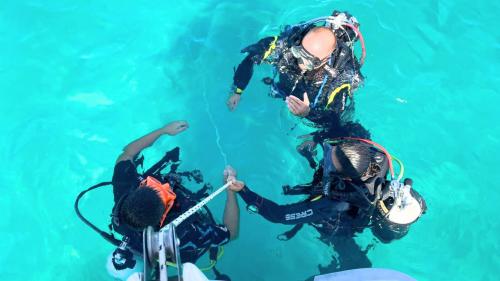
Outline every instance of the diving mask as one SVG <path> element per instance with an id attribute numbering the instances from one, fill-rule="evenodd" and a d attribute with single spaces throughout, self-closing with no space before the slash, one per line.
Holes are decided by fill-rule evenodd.
<path id="1" fill-rule="evenodd" d="M 291 46 L 290 50 L 294 58 L 296 58 L 298 62 L 298 64 L 303 64 L 308 71 L 312 70 L 319 67 L 329 59 L 329 57 L 323 59 L 323 60 L 313 55 L 306 50 L 301 46 Z"/>

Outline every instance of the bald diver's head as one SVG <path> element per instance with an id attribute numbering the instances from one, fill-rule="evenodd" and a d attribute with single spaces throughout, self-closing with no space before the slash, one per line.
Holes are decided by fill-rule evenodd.
<path id="1" fill-rule="evenodd" d="M 328 60 L 332 54 L 335 49 L 337 44 L 335 35 L 333 31 L 329 28 L 325 27 L 314 27 L 305 35 L 301 43 L 301 47 L 305 50 L 306 54 L 316 58 L 319 63 L 316 63 L 313 68 L 318 68 L 324 65 Z M 311 66 L 308 66 L 307 61 L 302 60 L 301 62 L 299 59 L 299 67 L 303 70 L 311 70 Z"/>

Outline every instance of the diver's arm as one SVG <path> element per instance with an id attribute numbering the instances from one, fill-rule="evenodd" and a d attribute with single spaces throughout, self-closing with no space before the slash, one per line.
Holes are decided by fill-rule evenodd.
<path id="1" fill-rule="evenodd" d="M 254 44 L 249 46 L 242 50 L 242 53 L 247 53 L 247 56 L 243 60 L 238 66 L 234 73 L 233 80 L 232 91 L 227 102 L 227 106 L 231 111 L 235 109 L 238 105 L 241 98 L 241 95 L 248 85 L 252 77 L 254 64 L 259 64 L 263 62 L 274 50 L 277 37 L 267 37 Z"/>
<path id="2" fill-rule="evenodd" d="M 279 205 L 274 202 L 260 196 L 252 191 L 246 186 L 239 192 L 239 193 L 243 200 L 250 206 L 255 206 L 258 213 L 266 219 L 274 223 L 289 224 L 294 224 L 309 223 L 328 218 L 337 214 L 337 205 L 335 201 L 325 198 L 320 199 L 316 201 L 308 201 L 285 205 Z"/>
<path id="3" fill-rule="evenodd" d="M 131 160 L 144 149 L 150 146 L 162 135 L 167 134 L 173 136 L 185 130 L 189 127 L 188 123 L 185 121 L 174 121 L 161 128 L 158 129 L 136 140 L 127 145 L 123 150 L 122 155 L 121 153 L 115 163 L 117 163 L 122 161 Z"/>
<path id="4" fill-rule="evenodd" d="M 254 62 L 253 59 L 254 54 L 248 54 L 244 59 L 238 66 L 234 74 L 233 79 L 233 88 L 234 94 L 240 94 L 245 90 L 249 83 L 252 77 L 253 73 Z"/>
<path id="5" fill-rule="evenodd" d="M 251 79 L 253 74 L 253 70 L 254 64 L 258 64 L 262 63 L 265 58 L 271 54 L 274 49 L 276 37 L 267 37 L 262 39 L 258 42 L 254 44 L 249 46 L 242 50 L 243 53 L 247 53 L 247 55 L 243 60 L 238 66 L 233 77 L 233 86 L 235 94 L 241 94 L 245 90 Z"/>
<path id="6" fill-rule="evenodd" d="M 230 239 L 233 240 L 237 238 L 239 234 L 240 211 L 237 198 L 235 192 L 227 189 L 227 196 L 226 203 L 224 211 L 223 220 L 224 224 L 228 229 L 230 233 Z"/>
<path id="7" fill-rule="evenodd" d="M 252 59 L 252 54 L 248 54 L 245 58 L 239 65 L 234 74 L 233 79 L 232 91 L 227 102 L 228 108 L 232 111 L 237 107 L 241 98 L 242 93 L 249 83 L 253 74 L 253 69 L 254 63 Z"/>

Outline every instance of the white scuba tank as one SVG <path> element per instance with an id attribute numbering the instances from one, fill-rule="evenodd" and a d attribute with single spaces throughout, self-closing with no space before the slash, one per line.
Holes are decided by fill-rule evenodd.
<path id="1" fill-rule="evenodd" d="M 406 184 L 402 184 L 398 182 L 393 181 L 390 186 L 394 189 L 395 195 L 395 201 L 394 205 L 391 209 L 387 215 L 387 219 L 392 222 L 397 224 L 402 225 L 410 224 L 416 221 L 421 215 L 423 211 L 421 206 L 417 199 L 411 195 L 410 188 L 411 190 L 411 185 Z"/>

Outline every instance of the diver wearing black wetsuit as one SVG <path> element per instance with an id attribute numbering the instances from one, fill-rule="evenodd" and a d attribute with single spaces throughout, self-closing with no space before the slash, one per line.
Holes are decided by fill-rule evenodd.
<path id="1" fill-rule="evenodd" d="M 189 218 L 183 223 L 176 228 L 177 235 L 180 239 L 180 254 L 182 262 L 189 262 L 193 263 L 208 250 L 227 244 L 230 240 L 230 233 L 226 226 L 215 223 L 210 213 L 202 215 L 198 214 Z M 135 165 L 131 160 L 123 161 L 117 163 L 114 169 L 113 180 L 113 190 L 115 206 L 119 205 L 119 200 L 132 191 L 137 189 L 142 179 L 142 177 L 137 173 Z M 185 188 L 181 186 L 181 182 L 171 181 L 170 182 L 176 195 L 175 203 L 167 216 L 163 225 L 166 225 L 178 216 L 196 204 L 195 194 L 190 194 L 186 192 Z M 142 230 L 137 231 L 133 229 L 116 225 L 116 221 L 114 221 L 114 227 L 117 232 L 129 238 L 128 246 L 138 252 L 142 252 Z M 164 178 L 171 178 L 175 174 L 171 174 Z"/>
<path id="2" fill-rule="evenodd" d="M 143 234 L 145 229 L 152 229 L 156 231 L 166 226 L 200 201 L 204 197 L 208 195 L 209 184 L 204 184 L 202 189 L 196 192 L 192 192 L 183 185 L 183 179 L 193 181 L 198 184 L 203 184 L 203 178 L 199 170 L 183 172 L 177 170 L 180 163 L 179 157 L 180 151 L 178 147 L 166 153 L 160 161 L 140 175 L 135 168 L 142 163 L 143 158 L 138 158 L 139 153 L 151 145 L 159 138 L 164 135 L 174 136 L 188 129 L 189 125 L 186 121 L 174 121 L 141 137 L 127 145 L 119 156 L 115 165 L 112 183 L 115 204 L 113 208 L 111 226 L 114 231 L 124 236 L 118 249 L 114 251 L 109 264 L 110 273 L 115 277 L 123 273 L 123 270 L 134 269 L 137 263 L 132 261 L 136 258 L 131 254 L 141 255 L 143 251 Z M 211 262 L 217 262 L 219 247 L 236 238 L 239 230 L 239 209 L 236 196 L 233 191 L 227 191 L 227 198 L 223 216 L 224 224 L 218 224 L 214 219 L 209 209 L 205 206 L 174 227 L 179 241 L 179 252 L 181 261 L 194 263 L 204 254 L 209 251 Z M 215 275 L 221 277 L 214 268 L 212 263 Z M 124 261 L 123 256 L 127 257 Z"/>
<path id="3" fill-rule="evenodd" d="M 188 129 L 190 125 L 185 121 L 174 121 L 143 136 L 129 143 L 118 157 L 114 169 L 112 181 L 99 183 L 81 192 L 77 197 L 75 204 L 75 210 L 82 221 L 106 240 L 117 247 L 108 258 L 107 267 L 109 274 L 115 278 L 120 279 L 143 271 L 143 266 L 138 260 L 143 254 L 143 246 L 149 244 L 142 239 L 145 232 L 156 232 L 170 224 L 208 195 L 208 190 L 212 187 L 207 183 L 203 184 L 203 176 L 199 170 L 181 172 L 177 170 L 180 164 L 179 155 L 181 150 L 177 147 L 167 152 L 161 160 L 142 173 L 137 172 L 137 166 L 142 166 L 144 158 L 138 156 L 144 149 L 150 146 L 159 138 L 164 135 L 174 136 Z M 227 276 L 221 274 L 215 269 L 215 264 L 219 256 L 219 248 L 237 237 L 239 230 L 239 209 L 236 196 L 233 191 L 228 190 L 223 218 L 224 224 L 218 224 L 214 219 L 208 207 L 204 206 L 175 226 L 175 230 L 179 248 L 180 261 L 194 263 L 207 251 L 210 255 L 211 265 L 217 280 L 228 280 Z M 114 204 L 111 216 L 110 233 L 101 230 L 84 217 L 79 210 L 79 201 L 87 192 L 106 185 L 113 185 Z M 196 192 L 187 189 L 183 184 L 184 178 L 204 186 Z M 115 236 L 116 232 L 123 236 L 120 242 Z"/>
<path id="4" fill-rule="evenodd" d="M 395 195 L 399 193 L 393 187 L 393 181 L 385 180 L 389 170 L 393 179 L 393 167 L 389 163 L 390 155 L 370 140 L 354 138 L 343 138 L 329 143 L 324 143 L 324 160 L 322 164 L 316 171 L 311 183 L 292 187 L 286 186 L 282 189 L 286 195 L 308 195 L 307 199 L 297 203 L 285 205 L 280 205 L 257 194 L 242 182 L 235 180 L 235 189 L 248 206 L 249 210 L 257 213 L 271 222 L 292 225 L 296 225 L 293 229 L 279 236 L 279 240 L 287 240 L 292 238 L 305 223 L 314 227 L 320 234 L 320 240 L 326 244 L 333 246 L 338 254 L 338 258 L 334 257 L 333 261 L 328 270 L 342 270 L 372 266 L 366 255 L 367 250 L 362 250 L 354 241 L 355 235 L 370 227 L 374 236 L 384 243 L 401 238 L 408 233 L 410 224 L 414 222 L 426 210 L 425 201 L 417 192 L 411 189 L 408 194 L 409 202 L 413 200 L 414 206 L 419 205 L 420 211 L 411 222 L 399 223 L 392 222 L 387 219 L 389 212 L 396 203 Z M 411 186 L 411 180 L 405 180 L 404 186 Z"/>
<path id="5" fill-rule="evenodd" d="M 302 39 L 311 29 L 315 27 L 314 22 L 287 27 L 279 36 L 267 37 L 241 51 L 248 54 L 237 68 L 233 78 L 233 93 L 239 95 L 243 93 L 252 77 L 254 65 L 264 63 L 274 65 L 274 77 L 265 78 L 264 82 L 271 87 L 270 96 L 283 99 L 290 95 L 303 99 L 303 93 L 307 93 L 310 103 L 310 111 L 306 118 L 317 127 L 326 128 L 335 128 L 340 124 L 340 120 L 351 120 L 354 109 L 353 93 L 363 81 L 363 77 L 359 70 L 361 66 L 354 54 L 352 46 L 358 38 L 357 33 L 347 28 L 332 28 L 337 39 L 337 45 L 328 62 L 322 66 L 305 72 L 299 68 L 297 58 L 292 54 L 291 47 L 300 45 Z M 334 16 L 345 16 L 346 21 L 358 26 L 356 19 L 347 13 L 334 12 Z"/>

